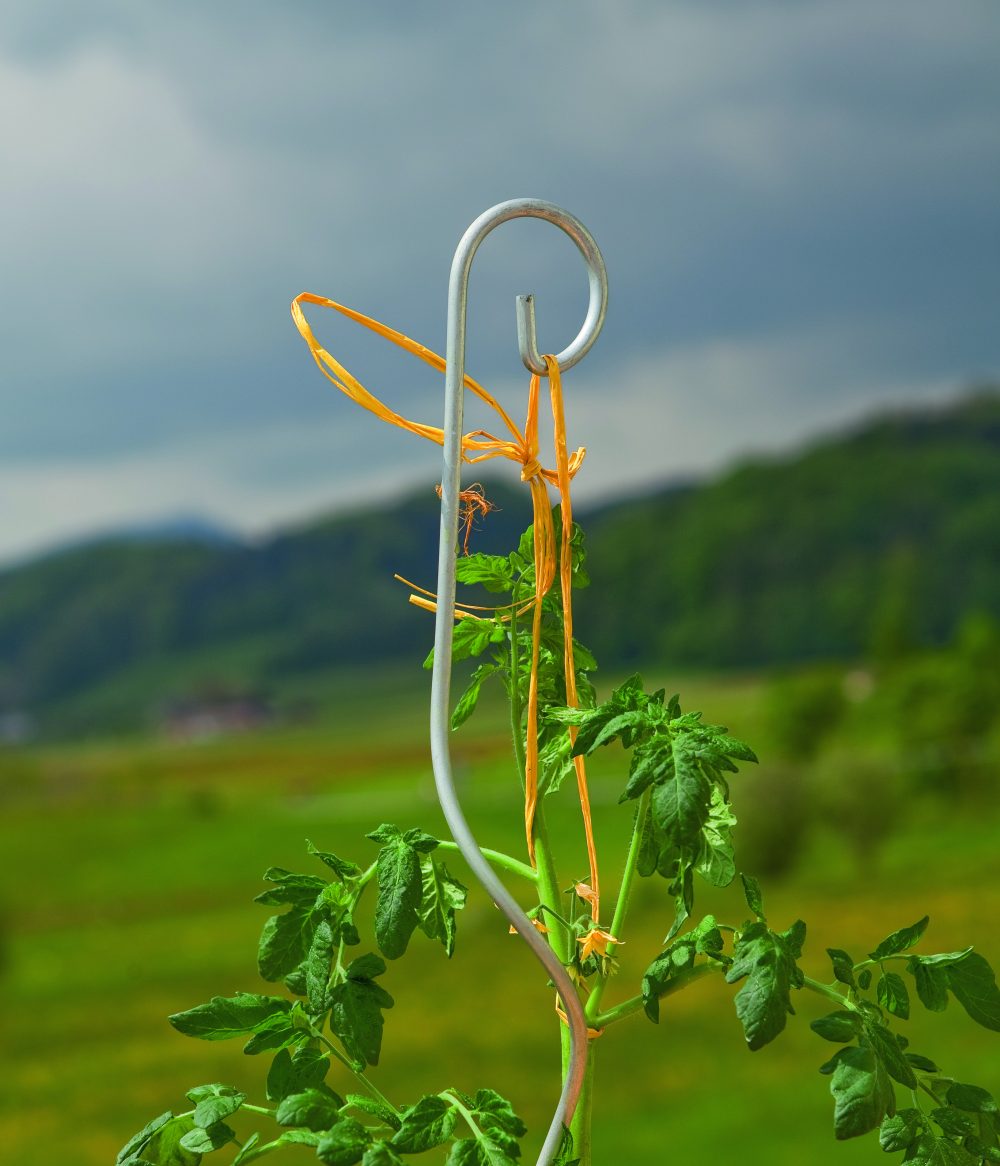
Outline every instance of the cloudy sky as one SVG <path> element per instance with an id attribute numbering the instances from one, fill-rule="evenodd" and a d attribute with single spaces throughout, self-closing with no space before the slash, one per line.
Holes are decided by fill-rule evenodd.
<path id="1" fill-rule="evenodd" d="M 604 251 L 612 286 L 608 322 L 598 346 L 566 379 L 571 439 L 590 448 L 577 488 L 591 498 L 721 466 L 746 452 L 778 450 L 886 404 L 945 398 L 969 383 L 1000 375 L 1000 10 L 993 0 L 727 0 L 510 3 L 244 1 L 239 4 L 136 0 L 0 4 L 0 279 L 4 308 L 0 323 L 0 559 L 11 559 L 85 532 L 193 512 L 250 532 L 437 478 L 437 448 L 384 427 L 326 385 L 290 323 L 288 301 L 303 289 L 341 300 L 443 350 L 447 272 L 457 239 L 482 209 L 523 194 L 557 201 L 585 220 Z M 514 341 L 513 295 L 535 292 L 541 348 L 561 349 L 576 332 L 586 307 L 586 279 L 573 245 L 551 226 L 523 221 L 504 225 L 483 245 L 472 275 L 469 368 L 519 414 L 526 384 Z M 368 386 L 410 417 L 440 422 L 441 380 L 350 324 L 311 312 L 318 334 Z"/>

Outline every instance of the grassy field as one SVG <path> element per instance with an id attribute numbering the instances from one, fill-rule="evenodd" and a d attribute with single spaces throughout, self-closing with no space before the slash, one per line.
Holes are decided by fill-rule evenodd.
<path id="1" fill-rule="evenodd" d="M 362 835 L 383 820 L 441 831 L 425 742 L 422 679 L 388 676 L 331 689 L 328 725 L 194 744 L 133 741 L 0 754 L 0 841 L 5 877 L 0 893 L 3 1079 L 0 1118 L 2 1159 L 23 1166 L 106 1166 L 129 1135 L 158 1111 L 182 1107 L 186 1087 L 217 1080 L 248 1088 L 261 1101 L 264 1064 L 241 1054 L 238 1044 L 192 1042 L 167 1026 L 165 1015 L 235 990 L 268 991 L 254 972 L 256 939 L 266 911 L 251 901 L 269 864 L 307 869 L 304 838 L 364 862 L 375 854 Z M 804 998 L 785 1035 L 761 1053 L 747 1053 L 726 985 L 711 979 L 666 1003 L 659 1027 L 638 1016 L 610 1030 L 599 1043 L 595 1157 L 598 1163 L 661 1161 L 777 1166 L 807 1161 L 823 1166 L 881 1160 L 876 1142 L 834 1143 L 827 1080 L 815 1071 L 832 1048 L 809 1032 L 808 1021 L 826 1011 L 818 997 Z M 558 1043 L 550 993 L 493 908 L 475 893 L 460 921 L 458 949 L 453 961 L 420 937 L 383 979 L 398 1003 L 387 1019 L 383 1061 L 373 1077 L 389 1097 L 488 1084 L 510 1095 L 531 1128 L 525 1159 L 532 1159 L 558 1090 Z M 884 846 L 877 875 L 859 868 L 834 835 L 815 830 L 806 862 L 768 894 L 769 915 L 783 927 L 800 915 L 810 926 L 803 967 L 822 981 L 830 978 L 825 946 L 866 952 L 887 932 L 930 912 L 932 950 L 951 950 L 973 939 L 995 967 L 1000 960 L 1000 862 L 996 817 L 955 816 L 940 801 L 920 806 Z M 518 851 L 520 809 L 499 708 L 492 706 L 455 741 L 468 811 L 482 843 Z M 1000 1089 L 995 1036 L 974 1025 L 953 1005 L 955 1016 L 913 1019 L 912 1044 L 959 1077 Z M 607 992 L 606 1003 L 630 996 L 670 922 L 671 907 L 660 888 L 643 883 L 622 950 L 621 988 Z M 761 689 L 752 679 L 720 682 L 694 678 L 681 687 L 689 699 L 755 742 Z M 605 880 L 615 883 L 630 815 L 613 807 L 621 784 L 612 756 L 594 768 L 593 786 Z M 582 874 L 574 811 L 567 791 L 563 826 L 555 832 L 564 883 Z M 698 908 L 738 922 L 746 910 L 735 889 L 700 898 Z M 752 773 L 733 786 L 736 811 L 755 794 Z M 312 1152 L 301 1148 L 271 1162 L 309 1162 Z"/>

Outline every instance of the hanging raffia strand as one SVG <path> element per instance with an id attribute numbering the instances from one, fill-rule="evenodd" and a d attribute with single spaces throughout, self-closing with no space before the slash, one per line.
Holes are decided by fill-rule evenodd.
<path id="1" fill-rule="evenodd" d="M 496 412 L 510 436 L 500 438 L 482 429 L 462 436 L 462 460 L 471 464 L 499 457 L 521 464 L 521 479 L 529 485 L 533 506 L 535 591 L 533 601 L 520 610 L 532 610 L 532 656 L 527 709 L 525 795 L 525 830 L 529 856 L 535 865 L 535 821 L 538 805 L 538 671 L 543 599 L 554 584 L 558 564 L 563 612 L 566 698 L 569 707 L 578 707 L 572 619 L 572 507 L 569 487 L 584 458 L 584 448 L 568 453 L 560 372 L 556 358 L 545 356 L 555 439 L 555 470 L 543 468 L 539 460 L 538 418 L 541 377 L 532 375 L 529 387 L 527 417 L 523 433 L 492 395 L 470 377 L 464 377 L 465 387 Z M 400 332 L 332 300 L 304 292 L 293 300 L 291 310 L 294 321 L 322 373 L 340 390 L 383 421 L 442 445 L 444 432 L 438 427 L 414 422 L 393 411 L 372 394 L 317 341 L 303 311 L 304 303 L 332 309 L 398 346 L 438 371 L 445 371 L 445 359 Z M 599 878 L 584 758 L 573 758 L 588 855 L 595 933 L 599 923 Z M 465 503 L 465 550 L 475 515 L 490 507 L 482 493 L 471 487 L 463 492 Z M 559 490 L 561 516 L 561 540 L 558 553 L 547 484 Z M 418 594 L 410 600 L 427 609 L 435 610 L 433 594 L 408 583 Z M 474 610 L 497 611 L 458 604 L 455 618 L 476 618 Z M 573 742 L 578 731 L 574 727 L 568 730 Z"/>

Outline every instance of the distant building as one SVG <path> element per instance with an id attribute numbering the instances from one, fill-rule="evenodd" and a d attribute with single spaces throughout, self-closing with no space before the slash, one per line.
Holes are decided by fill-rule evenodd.
<path id="1" fill-rule="evenodd" d="M 201 741 L 227 735 L 249 732 L 270 726 L 276 721 L 274 711 L 267 697 L 256 694 L 234 694 L 214 693 L 200 697 L 185 698 L 168 702 L 161 709 L 159 719 L 159 731 L 170 740 L 177 742 Z"/>

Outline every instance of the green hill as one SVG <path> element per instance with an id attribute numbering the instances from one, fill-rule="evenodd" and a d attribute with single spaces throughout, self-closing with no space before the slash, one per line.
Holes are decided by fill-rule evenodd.
<path id="1" fill-rule="evenodd" d="M 589 531 L 593 588 L 579 597 L 578 629 L 606 666 L 645 661 L 712 668 L 858 656 L 947 641 L 969 610 L 1000 614 L 1000 393 L 984 391 L 946 407 L 898 412 L 791 456 L 749 462 L 707 484 L 670 489 L 579 515 Z M 393 506 L 342 514 L 253 545 L 214 545 L 197 540 L 113 541 L 68 550 L 0 573 L 0 709 L 28 711 L 46 732 L 76 733 L 137 726 L 156 703 L 212 685 L 306 693 L 313 679 L 337 669 L 420 658 L 431 639 L 431 619 L 410 607 L 394 572 L 433 587 L 439 507 L 431 489 Z M 492 485 L 490 494 L 500 505 L 473 544 L 483 550 L 506 550 L 529 519 L 525 492 Z"/>

